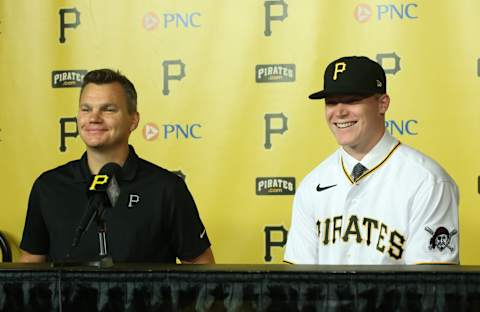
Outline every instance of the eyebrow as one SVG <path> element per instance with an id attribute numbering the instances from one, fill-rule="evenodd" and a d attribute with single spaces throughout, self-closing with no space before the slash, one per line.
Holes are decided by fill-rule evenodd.
<path id="1" fill-rule="evenodd" d="M 104 103 L 99 105 L 101 109 L 102 108 L 108 107 L 110 106 L 114 107 L 118 107 L 119 106 L 113 103 Z M 92 105 L 88 103 L 81 103 L 79 104 L 80 108 L 82 106 L 86 106 L 91 107 Z"/>

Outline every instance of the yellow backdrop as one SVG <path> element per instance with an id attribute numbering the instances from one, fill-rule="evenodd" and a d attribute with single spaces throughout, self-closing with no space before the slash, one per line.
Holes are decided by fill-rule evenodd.
<path id="1" fill-rule="evenodd" d="M 344 55 L 366 55 L 381 62 L 387 72 L 388 88 L 392 101 L 387 117 L 388 130 L 404 142 L 423 151 L 441 163 L 458 183 L 461 193 L 460 220 L 461 263 L 480 265 L 480 252 L 478 248 L 479 168 L 478 162 L 480 123 L 480 44 L 478 39 L 480 2 L 475 0 L 455 1 L 334 1 L 330 0 L 164 1 L 65 0 L 49 1 L 1 0 L 0 5 L 0 150 L 1 193 L 0 228 L 12 242 L 16 260 L 31 185 L 41 172 L 80 157 L 84 149 L 71 118 L 76 114 L 80 80 L 85 71 L 105 67 L 119 69 L 135 83 L 139 96 L 140 126 L 130 140 L 142 157 L 173 171 L 181 171 L 196 200 L 219 263 L 278 263 L 282 261 L 284 239 L 290 224 L 292 195 L 303 176 L 337 147 L 324 121 L 323 102 L 308 101 L 307 95 L 322 88 L 324 67 L 332 60 Z"/>

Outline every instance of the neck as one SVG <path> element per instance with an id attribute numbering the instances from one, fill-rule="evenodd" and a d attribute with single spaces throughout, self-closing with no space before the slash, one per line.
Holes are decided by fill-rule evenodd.
<path id="1" fill-rule="evenodd" d="M 347 145 L 343 146 L 344 150 L 350 155 L 357 160 L 360 161 L 364 158 L 366 154 L 368 154 L 382 138 L 384 136 L 385 130 L 381 132 L 380 132 L 371 140 L 366 144 L 362 146 L 362 145 L 349 146 Z"/>
<path id="2" fill-rule="evenodd" d="M 106 164 L 112 162 L 116 163 L 123 167 L 125 162 L 128 157 L 129 152 L 129 148 L 128 144 L 114 150 L 109 150 L 107 151 L 95 148 L 87 148 L 87 160 L 90 171 L 93 174 L 98 174 L 101 168 Z"/>

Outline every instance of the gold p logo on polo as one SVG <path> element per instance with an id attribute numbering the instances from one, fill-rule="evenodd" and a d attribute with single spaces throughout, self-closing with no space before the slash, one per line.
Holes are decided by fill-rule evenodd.
<path id="1" fill-rule="evenodd" d="M 344 72 L 346 69 L 346 63 L 344 62 L 339 62 L 335 64 L 335 68 L 334 71 L 333 80 L 337 80 L 337 74 L 340 73 Z"/>
<path id="2" fill-rule="evenodd" d="M 97 185 L 102 185 L 107 183 L 109 178 L 108 175 L 96 175 L 93 180 L 89 189 L 90 190 L 94 191 L 95 190 Z"/>

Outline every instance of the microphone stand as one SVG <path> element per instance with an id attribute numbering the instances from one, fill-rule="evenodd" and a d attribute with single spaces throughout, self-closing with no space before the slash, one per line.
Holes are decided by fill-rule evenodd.
<path id="1" fill-rule="evenodd" d="M 113 266 L 113 262 L 112 257 L 108 255 L 106 235 L 107 231 L 107 228 L 105 220 L 103 217 L 105 208 L 103 203 L 99 205 L 98 210 L 95 217 L 97 225 L 97 229 L 99 241 L 99 261 L 94 261 L 93 265 L 102 268 L 108 268 Z"/>
<path id="2" fill-rule="evenodd" d="M 92 181 L 88 190 L 88 194 L 92 194 L 88 201 L 86 209 L 75 232 L 71 247 L 67 250 L 66 261 L 58 263 L 53 262 L 51 266 L 73 266 L 78 263 L 71 261 L 70 252 L 77 247 L 82 236 L 88 229 L 94 218 L 97 224 L 97 230 L 99 242 L 99 256 L 92 261 L 87 261 L 84 265 L 102 268 L 108 268 L 113 266 L 113 262 L 112 257 L 108 255 L 106 234 L 107 230 L 106 223 L 103 216 L 106 208 L 114 207 L 120 194 L 120 187 L 117 180 L 121 175 L 122 168 L 117 164 L 112 162 L 106 164 L 100 169 L 99 174 L 92 177 Z M 102 183 L 97 180 L 98 176 L 103 178 Z"/>
<path id="3" fill-rule="evenodd" d="M 106 223 L 104 217 L 105 208 L 105 203 L 101 202 L 94 213 L 87 225 L 84 231 L 87 231 L 94 218 L 97 224 L 97 229 L 99 241 L 99 257 L 92 260 L 82 261 L 78 261 L 70 259 L 70 251 L 78 245 L 78 241 L 72 245 L 67 253 L 67 260 L 57 262 L 55 261 L 51 263 L 51 267 L 61 267 L 82 266 L 86 266 L 102 268 L 109 268 L 113 266 L 113 261 L 112 257 L 108 255 L 106 235 L 107 229 Z"/>

